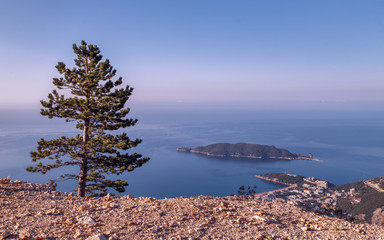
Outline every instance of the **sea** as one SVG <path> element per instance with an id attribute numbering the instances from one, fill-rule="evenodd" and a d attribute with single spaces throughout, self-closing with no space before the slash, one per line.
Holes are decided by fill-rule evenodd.
<path id="1" fill-rule="evenodd" d="M 169 198 L 182 196 L 186 197 L 203 195 L 210 196 L 227 196 L 237 193 L 240 186 L 255 188 L 257 193 L 278 189 L 284 186 L 257 179 L 253 176 L 268 173 L 292 173 L 326 180 L 337 185 L 378 177 L 384 175 L 384 111 L 293 110 L 211 109 L 171 109 L 133 109 L 128 116 L 139 119 L 137 124 L 124 130 L 132 139 L 139 138 L 143 142 L 137 147 L 129 150 L 130 154 L 136 152 L 151 158 L 149 162 L 131 172 L 118 176 L 129 183 L 125 193 L 113 193 L 119 195 L 129 194 L 135 197 Z M 27 172 L 25 168 L 37 164 L 31 161 L 30 152 L 36 150 L 38 139 L 52 139 L 62 136 L 72 136 L 82 133 L 74 127 L 74 123 L 67 123 L 62 119 L 49 119 L 40 115 L 37 110 L 0 110 L 0 178 L 9 176 L 14 179 L 36 183 L 47 183 L 52 179 L 58 182 L 58 190 L 71 193 L 76 187 L 76 181 L 61 181 L 59 176 L 68 173 L 78 173 L 78 168 L 60 168 L 52 170 L 45 174 Z M 227 158 L 213 157 L 175 151 L 180 147 L 196 147 L 220 142 L 236 143 L 240 142 L 271 145 L 304 155 L 312 153 L 314 157 L 323 161 L 298 160 L 294 161 Z"/>

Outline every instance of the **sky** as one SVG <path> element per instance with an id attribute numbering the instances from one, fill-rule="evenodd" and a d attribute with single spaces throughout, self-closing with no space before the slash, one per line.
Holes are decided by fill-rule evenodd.
<path id="1" fill-rule="evenodd" d="M 72 43 L 80 44 L 81 40 L 98 45 L 103 56 L 109 59 L 123 81 L 134 88 L 130 104 L 146 106 L 171 106 L 176 108 L 195 107 L 271 108 L 344 109 L 384 109 L 384 1 L 380 0 L 288 0 L 244 0 L 240 1 L 216 0 L 182 0 L 90 1 L 6 0 L 0 2 L 0 108 L 38 108 L 40 99 L 45 99 L 53 87 L 52 78 L 60 76 L 55 67 L 60 60 L 72 68 L 75 56 L 72 50 Z"/>

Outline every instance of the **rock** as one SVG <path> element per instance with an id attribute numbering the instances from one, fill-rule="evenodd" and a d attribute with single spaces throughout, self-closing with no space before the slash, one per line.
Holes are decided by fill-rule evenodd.
<path id="1" fill-rule="evenodd" d="M 10 232 L 6 230 L 2 230 L 1 232 L 0 230 L 0 240 L 5 239 L 12 234 Z"/>
<path id="2" fill-rule="evenodd" d="M 266 222 L 267 222 L 267 219 L 264 218 L 257 215 L 256 215 L 252 217 L 255 218 L 253 219 L 260 220 Z"/>
<path id="3" fill-rule="evenodd" d="M 82 216 L 79 216 L 76 218 L 79 224 L 88 225 L 95 225 L 96 223 L 96 221 L 92 218 L 88 216 L 84 215 L 80 215 Z"/>
<path id="4" fill-rule="evenodd" d="M 258 211 L 255 213 L 259 216 L 265 216 L 266 215 L 265 212 L 261 211 Z"/>
<path id="5" fill-rule="evenodd" d="M 103 204 L 103 208 L 105 209 L 110 208 L 117 208 L 120 206 L 117 204 L 112 202 L 108 202 L 105 204 Z"/>
<path id="6" fill-rule="evenodd" d="M 95 240 L 106 239 L 110 240 L 127 239 L 208 239 L 270 239 L 384 239 L 384 227 L 379 225 L 362 223 L 350 223 L 341 218 L 318 214 L 293 205 L 273 200 L 268 202 L 246 197 L 226 197 L 222 198 L 202 196 L 198 197 L 161 199 L 118 197 L 112 197 L 110 201 L 100 198 L 92 198 L 86 199 L 75 196 L 71 197 L 60 192 L 56 192 L 54 197 L 51 191 L 47 191 L 46 185 L 6 182 L 0 178 L 0 239 L 84 239 Z M 375 214 L 376 219 L 381 215 L 384 209 L 379 209 Z"/>
<path id="7" fill-rule="evenodd" d="M 236 222 L 240 224 L 246 223 L 248 221 L 243 217 L 241 217 L 237 219 Z"/>
<path id="8" fill-rule="evenodd" d="M 131 195 L 129 193 L 127 196 L 126 194 L 126 198 L 131 200 L 135 198 Z"/>
<path id="9" fill-rule="evenodd" d="M 262 235 L 258 237 L 257 236 L 256 240 L 264 240 L 269 238 L 265 235 Z"/>
<path id="10" fill-rule="evenodd" d="M 44 239 L 44 240 L 48 238 L 46 234 L 44 233 L 40 233 L 37 237 L 36 239 L 38 240 L 43 239 Z"/>
<path id="11" fill-rule="evenodd" d="M 373 213 L 372 219 L 372 223 L 375 224 L 382 226 L 384 225 L 384 207 L 382 208 L 377 208 Z"/>
<path id="12" fill-rule="evenodd" d="M 23 229 L 23 230 L 20 231 L 18 235 L 19 238 L 22 239 L 28 239 L 32 236 L 31 235 L 28 231 Z"/>
<path id="13" fill-rule="evenodd" d="M 112 199 L 112 195 L 108 193 L 107 195 L 103 197 L 103 200 L 107 201 L 111 201 Z"/>
<path id="14" fill-rule="evenodd" d="M 75 239 L 79 239 L 82 234 L 80 230 L 76 230 L 75 234 L 73 235 Z"/>
<path id="15" fill-rule="evenodd" d="M 87 238 L 86 240 L 108 240 L 108 239 L 105 235 L 101 234 L 96 234 L 98 235 L 94 235 L 92 236 Z"/>
<path id="16" fill-rule="evenodd" d="M 355 219 L 360 221 L 364 221 L 366 216 L 366 214 L 358 214 L 360 215 L 355 215 Z"/>
<path id="17" fill-rule="evenodd" d="M 82 211 L 86 210 L 87 207 L 84 205 L 82 205 L 78 207 L 79 212 L 80 211 Z"/>
<path id="18" fill-rule="evenodd" d="M 306 227 L 301 227 L 301 230 L 306 231 L 310 230 L 309 229 L 309 228 L 305 226 Z"/>

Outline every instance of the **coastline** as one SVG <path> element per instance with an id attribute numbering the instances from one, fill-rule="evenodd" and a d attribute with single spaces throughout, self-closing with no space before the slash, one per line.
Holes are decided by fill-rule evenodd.
<path id="1" fill-rule="evenodd" d="M 265 177 L 261 175 L 255 175 L 253 176 L 262 180 L 274 183 L 281 184 L 286 186 L 290 186 L 289 187 L 297 184 L 288 184 L 278 180 L 277 178 L 273 178 Z M 272 190 L 275 191 L 277 190 Z"/>
<path id="2" fill-rule="evenodd" d="M 216 157 L 229 157 L 238 158 L 257 159 L 263 159 L 263 157 L 261 156 L 246 156 L 238 154 L 232 154 L 228 156 L 223 154 L 214 154 L 207 152 L 198 151 L 190 148 L 178 148 L 175 150 L 182 152 L 187 152 L 199 154 L 207 156 Z M 322 162 L 324 161 L 316 158 L 304 156 L 300 156 L 298 157 L 269 157 L 266 159 L 272 159 L 291 160 L 309 160 L 318 162 Z"/>

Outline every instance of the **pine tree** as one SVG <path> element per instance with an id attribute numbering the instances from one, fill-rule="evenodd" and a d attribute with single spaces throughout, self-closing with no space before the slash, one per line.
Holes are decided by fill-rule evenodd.
<path id="1" fill-rule="evenodd" d="M 116 88 L 122 84 L 122 78 L 114 79 L 116 71 L 110 64 L 109 60 L 102 61 L 102 56 L 98 47 L 82 41 L 80 47 L 73 43 L 73 49 L 78 58 L 74 60 L 76 66 L 72 69 L 67 68 L 63 62 L 59 62 L 56 68 L 62 76 L 58 78 L 53 78 L 53 84 L 57 87 L 48 96 L 48 101 L 41 100 L 42 107 L 41 114 L 50 118 L 63 118 L 68 122 L 76 121 L 76 128 L 83 132 L 73 137 L 63 136 L 57 139 L 49 140 L 41 139 L 38 143 L 37 151 L 31 152 L 32 162 L 41 161 L 35 166 L 27 167 L 27 171 L 45 173 L 52 169 L 67 166 L 79 166 L 80 170 L 78 175 L 74 174 L 65 174 L 60 177 L 64 179 L 73 179 L 78 180 L 77 194 L 82 197 L 86 195 L 95 196 L 105 196 L 109 187 L 123 193 L 128 183 L 123 180 L 107 180 L 106 175 L 115 174 L 119 175 L 127 171 L 132 171 L 136 168 L 141 166 L 149 160 L 136 153 L 130 154 L 125 151 L 136 146 L 142 141 L 138 139 L 132 140 L 125 133 L 113 135 L 113 131 L 136 125 L 137 119 L 125 118 L 131 109 L 124 107 L 133 90 L 130 86 Z M 49 159 L 49 164 L 42 164 L 42 159 Z M 61 90 L 66 94 L 58 94 Z"/>

